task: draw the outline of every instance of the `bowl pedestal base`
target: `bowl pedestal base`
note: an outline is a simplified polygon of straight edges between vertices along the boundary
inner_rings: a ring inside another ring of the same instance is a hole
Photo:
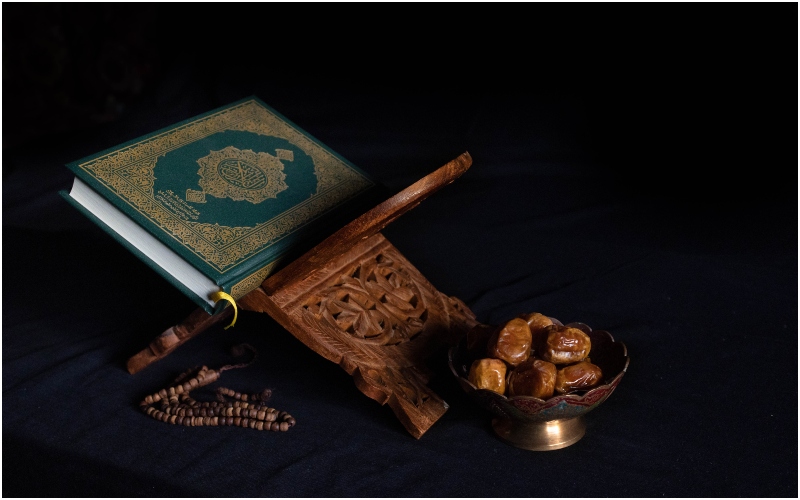
[[[521,448],[534,451],[546,451],[564,448],[577,442],[584,436],[586,427],[583,416],[573,418],[545,421],[524,422],[507,418],[496,418],[492,420],[492,426],[494,431],[500,439],[509,444]]]

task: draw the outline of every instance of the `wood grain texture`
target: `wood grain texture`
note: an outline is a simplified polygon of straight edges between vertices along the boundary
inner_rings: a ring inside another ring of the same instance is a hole
[[[473,160],[467,151],[430,174],[386,200],[354,220],[316,246],[311,250],[267,279],[262,286],[268,293],[289,285],[293,282],[302,280],[328,261],[360,241],[380,231],[403,214],[414,208],[423,200],[443,187],[451,183],[469,169]]]
[[[155,339],[144,349],[129,359],[127,365],[128,372],[132,374],[136,373],[153,363],[165,357],[181,345],[193,337],[201,333],[213,325],[232,315],[232,308],[228,307],[216,315],[210,315],[201,308],[196,309],[185,319],[180,323],[167,329]]]

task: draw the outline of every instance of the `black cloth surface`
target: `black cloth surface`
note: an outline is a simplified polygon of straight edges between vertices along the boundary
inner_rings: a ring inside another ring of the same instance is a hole
[[[721,6],[736,22],[720,24],[716,14],[679,6],[544,6],[463,8],[461,23],[428,19],[421,9],[363,5],[358,16],[316,4],[279,9],[235,35],[208,27],[247,22],[248,8],[196,7],[203,29],[156,5],[3,5],[3,496],[386,497],[797,497],[797,97],[796,4]],[[483,323],[495,324],[529,311],[608,330],[629,349],[630,367],[613,395],[586,416],[587,434],[573,446],[550,452],[526,451],[500,442],[490,427],[491,417],[464,394],[448,370],[445,351],[431,353],[432,387],[451,407],[419,441],[409,435],[390,410],[362,394],[345,371],[313,352],[266,315],[243,311],[234,329],[215,326],[135,376],[125,370],[126,360],[195,308],[185,297],[58,196],[73,180],[66,163],[254,93],[396,193],[466,150],[474,163],[464,175],[388,226],[383,233],[441,292],[461,298]],[[215,367],[238,361],[228,350],[243,341],[258,349],[259,360],[249,368],[225,372],[219,384],[247,393],[272,388],[271,405],[297,417],[297,426],[283,434],[231,427],[182,427],[159,422],[141,413],[137,403],[195,365]],[[317,7],[313,49],[276,42]],[[395,16],[404,29],[355,21]],[[642,25],[620,21],[626,8]],[[325,28],[321,19],[336,19],[346,25]],[[289,56],[265,52],[259,48],[277,46]],[[480,26],[494,25],[492,38]]]

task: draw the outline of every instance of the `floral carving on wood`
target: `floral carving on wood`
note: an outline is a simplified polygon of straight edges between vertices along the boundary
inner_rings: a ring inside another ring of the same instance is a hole
[[[419,287],[391,258],[382,253],[349,266],[328,286],[314,293],[304,307],[306,312],[357,339],[376,345],[396,345],[412,339],[422,331],[427,317],[427,308]]]

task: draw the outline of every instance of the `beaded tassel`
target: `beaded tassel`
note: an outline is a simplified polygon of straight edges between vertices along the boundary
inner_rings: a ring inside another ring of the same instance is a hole
[[[288,413],[268,407],[266,403],[272,393],[268,388],[257,394],[244,394],[222,387],[216,388],[216,401],[207,401],[199,402],[190,397],[190,392],[196,389],[210,384],[218,380],[222,372],[231,369],[247,366],[255,360],[255,351],[250,345],[242,345],[254,353],[254,357],[249,363],[236,365],[227,365],[216,371],[205,366],[198,369],[191,369],[176,378],[172,386],[145,397],[140,406],[144,413],[156,419],[167,423],[188,426],[213,426],[230,425],[270,431],[286,431],[296,424],[296,420]]]

